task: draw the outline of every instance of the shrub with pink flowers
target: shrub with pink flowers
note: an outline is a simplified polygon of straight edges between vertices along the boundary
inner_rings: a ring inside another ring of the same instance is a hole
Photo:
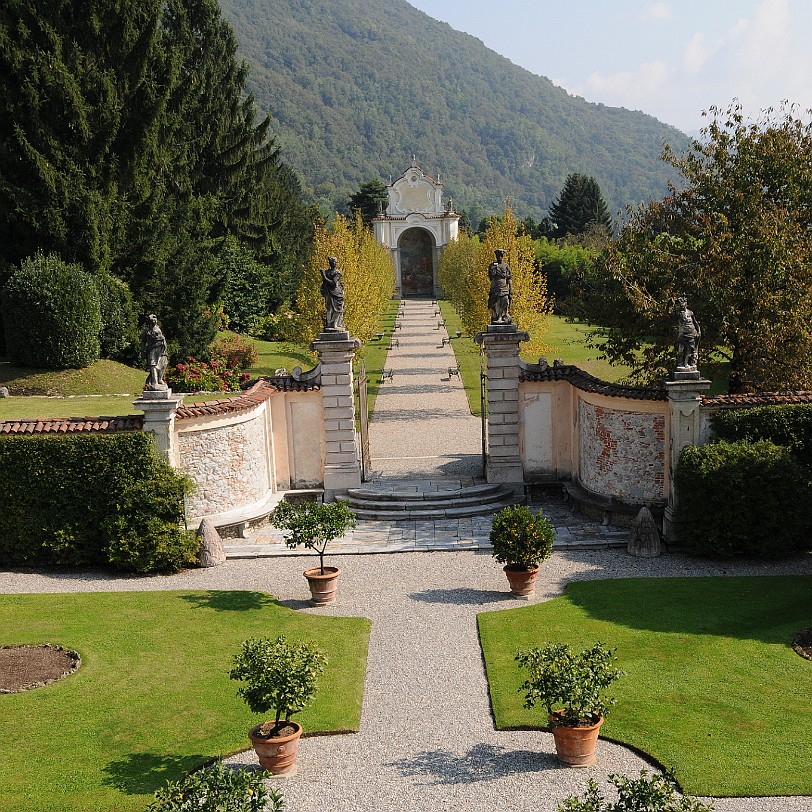
[[[249,373],[243,371],[239,368],[237,359],[228,361],[221,355],[213,354],[209,363],[189,357],[186,363],[180,363],[167,369],[165,375],[165,380],[173,390],[180,392],[216,392],[235,391],[239,389],[241,385],[250,379]]]

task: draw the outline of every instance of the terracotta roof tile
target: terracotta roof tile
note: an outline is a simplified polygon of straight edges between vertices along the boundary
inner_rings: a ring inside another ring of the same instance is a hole
[[[246,388],[241,394],[235,396],[181,406],[176,413],[176,419],[181,420],[208,416],[221,415],[251,409],[256,407],[278,391],[310,391],[320,389],[317,385],[294,380],[291,376],[277,376],[275,377],[263,377],[247,383]]]
[[[97,418],[93,417],[43,418],[28,420],[0,421],[0,435],[6,436],[13,435],[52,434],[83,433],[87,432],[108,433],[124,431],[143,431],[143,415],[130,415],[128,416],[104,417]]]
[[[795,391],[793,392],[771,392],[729,395],[703,396],[703,406],[710,408],[743,408],[770,405],[803,404],[812,403],[812,391]]]

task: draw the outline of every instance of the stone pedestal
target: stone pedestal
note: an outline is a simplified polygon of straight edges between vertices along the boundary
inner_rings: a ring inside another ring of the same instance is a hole
[[[665,382],[669,405],[669,475],[668,504],[665,509],[663,521],[663,535],[667,542],[675,542],[677,534],[674,521],[677,499],[674,483],[674,476],[681,451],[685,446],[700,444],[700,409],[703,393],[708,391],[712,382],[702,378],[696,373],[692,373],[687,376]]]
[[[361,483],[361,472],[357,451],[354,412],[354,401],[352,363],[355,351],[360,348],[360,340],[351,337],[348,331],[335,330],[322,332],[310,346],[317,353],[321,368],[321,389],[323,401],[326,443],[326,453],[323,483],[326,501],[331,501],[351,488],[359,487]]]
[[[486,482],[511,484],[518,488],[524,482],[524,473],[519,444],[519,351],[520,343],[529,339],[528,333],[517,329],[515,325],[491,324],[486,331],[476,334],[475,341],[483,346],[487,365],[487,431],[488,449],[486,469]]]
[[[183,401],[183,395],[174,395],[171,389],[152,391],[144,390],[139,398],[133,402],[134,408],[144,410],[144,430],[153,434],[158,452],[163,455],[173,467],[178,467],[174,435],[174,424],[175,414]]]

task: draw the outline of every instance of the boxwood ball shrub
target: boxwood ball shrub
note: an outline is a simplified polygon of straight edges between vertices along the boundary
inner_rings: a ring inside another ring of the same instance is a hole
[[[99,335],[102,327],[100,296],[94,277],[84,271],[80,265],[65,262],[54,254],[45,255],[41,252],[23,261],[4,286],[0,298],[7,350],[12,361],[20,366],[57,369],[86,367],[100,359]]]
[[[0,513],[0,566],[30,565],[85,566],[109,565],[138,572],[174,571],[196,559],[197,543],[193,535],[180,526],[183,519],[183,497],[192,483],[157,456],[152,436],[141,431],[110,434],[8,436],[0,438],[0,493],[4,494],[3,509]]]
[[[678,501],[677,518],[680,541],[692,552],[713,557],[749,556],[776,557],[798,551],[812,549],[812,488],[810,484],[810,469],[798,461],[790,450],[765,439],[754,443],[721,441],[703,446],[688,446],[682,451],[675,476]]]

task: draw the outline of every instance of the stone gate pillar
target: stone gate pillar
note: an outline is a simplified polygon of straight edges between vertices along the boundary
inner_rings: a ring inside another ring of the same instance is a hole
[[[667,542],[677,541],[677,533],[674,522],[677,499],[674,481],[674,476],[681,451],[688,445],[696,445],[700,443],[700,408],[702,400],[702,393],[708,391],[712,381],[700,378],[698,373],[691,375],[674,374],[678,379],[665,382],[669,406],[669,474],[668,503],[664,511],[663,524],[663,535]]]
[[[139,398],[133,402],[134,408],[144,411],[144,420],[143,429],[153,434],[157,450],[173,467],[179,467],[176,448],[174,426],[175,414],[183,401],[183,395],[173,395],[171,388],[157,391],[144,390]]]
[[[529,340],[529,333],[520,330],[513,324],[490,324],[486,331],[478,333],[474,340],[484,348],[487,367],[487,430],[488,450],[486,470],[487,483],[502,483],[520,486],[525,479],[519,444],[519,352],[520,342]]]
[[[347,490],[361,485],[361,472],[356,449],[352,362],[355,351],[361,347],[359,339],[351,337],[348,331],[335,330],[322,332],[309,346],[317,353],[321,367],[321,389],[323,401],[326,443],[326,454],[323,483],[326,501],[331,501]]]

